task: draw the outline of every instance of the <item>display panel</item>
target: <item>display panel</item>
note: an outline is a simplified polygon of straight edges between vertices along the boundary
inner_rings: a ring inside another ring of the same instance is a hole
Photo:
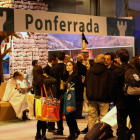
[[[85,35],[86,39],[87,39],[88,43],[87,49],[89,50],[89,57],[90,59],[94,59],[98,54],[104,54],[107,52],[112,52],[116,53],[116,51],[122,48],[124,48],[128,50],[130,54],[130,58],[133,57],[134,52],[133,47],[134,38],[133,37],[117,36],[105,36],[89,35]],[[54,54],[58,54],[60,51],[64,51],[65,53],[70,55],[74,60],[74,61],[76,60],[76,56],[81,53],[82,46],[82,42],[81,35],[62,34],[61,34],[48,34],[48,48],[49,56],[54,53]]]

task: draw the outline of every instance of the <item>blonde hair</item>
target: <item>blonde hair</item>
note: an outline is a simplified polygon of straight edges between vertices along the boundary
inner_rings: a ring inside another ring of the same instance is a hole
[[[21,71],[15,71],[13,75],[13,77],[20,76],[22,76],[23,75]]]
[[[81,54],[77,56],[77,62],[82,62],[80,61],[84,59],[84,58],[82,54]]]
[[[101,54],[97,55],[94,61],[96,62],[94,63],[99,63],[104,64],[105,59],[105,55],[104,54]]]

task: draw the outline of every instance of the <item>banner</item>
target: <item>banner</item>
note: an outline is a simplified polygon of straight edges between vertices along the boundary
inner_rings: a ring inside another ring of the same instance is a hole
[[[0,26],[0,31],[5,31],[26,32],[30,32],[49,33],[70,34],[81,34],[83,29],[84,29],[84,33],[87,35],[104,35],[123,36],[134,36],[134,20],[123,19],[111,18],[96,16],[85,15],[75,14],[58,13],[54,12],[48,12],[40,11],[26,10],[16,9],[4,8],[0,8],[0,21],[1,19]]]

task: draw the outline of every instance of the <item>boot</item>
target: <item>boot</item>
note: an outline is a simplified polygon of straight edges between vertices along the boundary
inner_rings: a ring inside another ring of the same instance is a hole
[[[70,135],[64,140],[75,140],[75,136],[74,135]]]
[[[75,139],[77,139],[78,138],[80,134],[80,130],[78,129],[75,133]]]
[[[27,119],[26,112],[27,111],[23,111],[23,113],[22,120],[26,120]]]
[[[47,139],[45,135],[41,137],[41,140],[50,140],[48,139]]]
[[[35,139],[36,140],[41,140],[41,134],[36,134]]]
[[[83,130],[81,132],[82,134],[86,134],[88,131],[88,124],[87,127]]]
[[[27,121],[25,120],[30,120],[30,118],[28,118],[27,114],[26,116],[26,111],[23,111],[23,113],[22,120]]]

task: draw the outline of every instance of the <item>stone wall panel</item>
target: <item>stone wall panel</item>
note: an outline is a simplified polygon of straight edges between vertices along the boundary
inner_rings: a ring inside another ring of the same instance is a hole
[[[16,33],[22,38],[20,39],[16,38],[18,39],[13,38],[13,53],[10,53],[10,76],[5,76],[5,80],[8,80],[13,74],[13,69],[14,71],[18,70],[25,71],[30,68],[31,68],[32,64],[32,60],[38,60],[40,65],[43,67],[47,64],[48,56],[48,34],[46,33],[35,33],[30,35],[32,36],[28,37],[28,36],[23,37],[21,33],[19,32]],[[33,10],[48,11],[48,4],[44,3],[43,0],[39,0],[35,1],[31,0],[9,0],[8,7],[15,9],[20,9]],[[13,62],[12,60],[13,57]],[[7,3],[6,4],[7,6]]]

